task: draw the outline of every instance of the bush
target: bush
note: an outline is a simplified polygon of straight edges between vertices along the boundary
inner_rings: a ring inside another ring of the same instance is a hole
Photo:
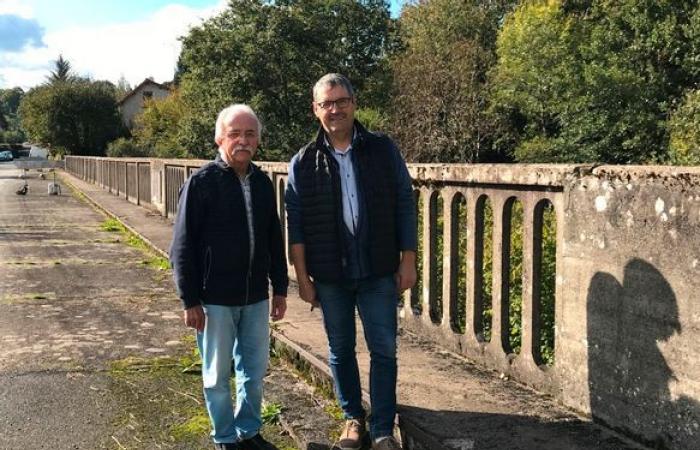
[[[0,142],[4,143],[13,144],[19,144],[24,142],[25,138],[24,134],[20,131],[7,130],[9,131],[0,131]]]
[[[132,139],[120,138],[108,143],[106,154],[110,157],[142,157],[149,156],[147,151],[134,142]]]
[[[694,90],[686,95],[684,101],[672,116],[669,123],[670,135],[670,162],[679,165],[696,165],[700,164],[700,90]]]

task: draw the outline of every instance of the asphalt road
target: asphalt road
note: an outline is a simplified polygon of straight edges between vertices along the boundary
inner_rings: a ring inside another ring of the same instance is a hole
[[[173,294],[169,275],[143,263],[148,258],[138,249],[125,245],[119,234],[102,230],[100,226],[105,217],[74,196],[64,186],[62,196],[47,196],[47,180],[40,180],[36,172],[30,172],[28,195],[22,196],[14,193],[25,182],[16,177],[23,171],[5,166],[0,168],[0,358],[0,449],[84,449],[115,448],[111,434],[121,425],[114,420],[119,416],[118,403],[110,389],[109,367],[111,361],[132,356],[142,357],[176,355],[182,351],[182,336],[187,332],[181,324],[179,303]]]

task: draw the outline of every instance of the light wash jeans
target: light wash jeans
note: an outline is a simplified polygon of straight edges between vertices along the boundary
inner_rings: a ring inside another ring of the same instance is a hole
[[[202,360],[202,373],[204,396],[212,427],[211,435],[215,443],[232,443],[249,438],[258,433],[262,425],[261,414],[261,406],[263,390],[263,381],[269,361],[269,300],[265,300],[259,302],[239,307],[215,305],[204,305],[206,319],[205,330],[201,333],[197,333],[197,342]],[[232,354],[235,368],[236,394],[236,405],[234,413],[229,382],[232,369]]]
[[[392,435],[394,420],[396,413],[396,390],[397,368],[396,349],[398,296],[393,275],[332,284],[316,282],[315,287],[322,308],[325,329],[328,336],[330,352],[329,361],[333,376],[337,398],[346,418],[365,418],[365,412],[361,402],[361,389],[359,373],[355,350],[356,338],[355,313],[356,307],[359,312],[368,348],[370,352],[370,394],[372,411],[370,423],[370,434],[373,439]]]

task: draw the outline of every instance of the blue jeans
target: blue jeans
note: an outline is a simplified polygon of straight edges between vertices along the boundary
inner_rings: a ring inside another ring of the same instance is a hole
[[[204,305],[206,320],[204,332],[197,334],[197,341],[202,359],[202,376],[205,400],[212,427],[211,435],[215,443],[231,443],[254,436],[262,426],[261,407],[263,388],[263,378],[267,369],[269,358],[269,301],[266,300],[240,307],[214,305]],[[236,394],[236,406],[234,412],[231,395],[230,380],[232,369],[232,354],[235,368]]]
[[[370,426],[370,434],[373,439],[392,435],[394,420],[396,413],[396,387],[397,369],[396,348],[397,326],[397,307],[398,297],[393,276],[370,278],[331,284],[315,282],[316,292],[322,308],[324,324],[328,337],[330,350],[329,361],[335,384],[336,395],[347,419],[366,417],[361,401],[361,389],[359,373],[355,350],[356,338],[355,309],[358,309],[370,355],[370,394],[372,411]]]

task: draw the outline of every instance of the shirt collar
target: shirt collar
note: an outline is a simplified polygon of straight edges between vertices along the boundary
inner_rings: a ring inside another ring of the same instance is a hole
[[[225,170],[229,170],[233,171],[233,169],[225,160],[219,152],[215,159],[215,163]],[[248,169],[245,178],[247,179],[253,172],[257,167],[252,161],[248,164]]]
[[[341,155],[345,155],[349,153],[352,149],[354,143],[357,136],[357,129],[354,125],[353,130],[353,136],[350,144],[347,149],[346,148],[344,152],[335,148],[331,145],[325,132],[323,134],[324,143],[327,148],[337,154]]]

